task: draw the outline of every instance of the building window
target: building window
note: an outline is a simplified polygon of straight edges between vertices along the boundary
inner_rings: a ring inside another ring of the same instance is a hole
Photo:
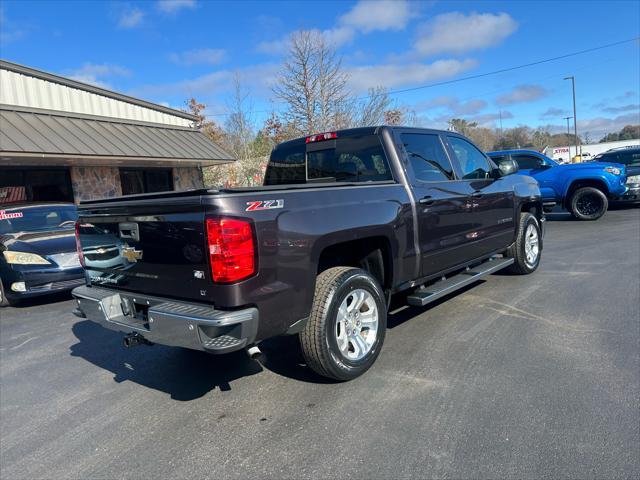
[[[120,174],[122,190],[123,195],[168,191],[173,190],[173,186],[172,169],[146,169],[120,168]]]
[[[10,189],[3,187],[24,187],[24,200],[31,201],[54,201],[73,202],[73,193],[69,171],[65,168],[52,169],[32,168],[21,168],[3,167],[0,173],[0,189],[8,191]]]

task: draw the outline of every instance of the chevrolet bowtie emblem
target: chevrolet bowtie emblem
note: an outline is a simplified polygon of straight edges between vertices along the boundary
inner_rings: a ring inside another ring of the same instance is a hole
[[[126,258],[129,262],[133,263],[138,261],[142,259],[143,254],[143,250],[136,250],[135,248],[131,247],[124,247],[122,250],[122,256]]]

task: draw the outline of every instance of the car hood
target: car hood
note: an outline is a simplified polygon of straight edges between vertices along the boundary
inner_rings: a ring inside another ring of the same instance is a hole
[[[76,251],[75,234],[74,229],[62,229],[60,230],[30,232],[22,232],[0,235],[0,242],[7,250],[33,253],[44,256],[59,253]]]
[[[576,170],[581,172],[588,171],[592,171],[602,172],[605,167],[615,167],[620,169],[626,176],[626,171],[625,166],[619,163],[605,162],[586,162],[582,163],[567,163],[562,165],[558,165],[552,168],[555,173],[558,169],[568,171],[572,171]]]
[[[585,163],[568,164],[564,164],[554,167],[554,169],[573,170],[580,170],[578,171],[587,170],[602,170],[606,167],[616,167],[624,171],[626,166],[620,164],[608,162],[583,162]]]

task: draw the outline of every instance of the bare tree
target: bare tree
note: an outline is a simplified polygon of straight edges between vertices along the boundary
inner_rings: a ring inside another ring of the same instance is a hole
[[[251,143],[254,138],[254,133],[252,113],[253,106],[248,92],[242,86],[239,74],[236,72],[233,78],[233,92],[228,105],[229,114],[225,123],[225,129],[227,136],[226,146],[237,159],[244,159],[248,158],[252,155],[251,148]]]
[[[468,136],[470,135],[470,132],[478,126],[478,122],[469,121],[465,119],[456,118],[452,118],[447,122],[450,129],[463,135]]]
[[[379,125],[385,123],[385,112],[389,110],[391,105],[391,101],[385,87],[377,87],[368,89],[368,96],[360,102],[356,102],[353,108],[353,126],[368,126]]]
[[[291,34],[289,54],[283,65],[276,84],[272,89],[275,96],[286,104],[286,110],[283,115],[286,122],[296,128],[301,135],[333,128],[339,121],[343,121],[348,94],[346,86],[348,75],[342,70],[341,59],[320,33],[313,31],[300,31]]]

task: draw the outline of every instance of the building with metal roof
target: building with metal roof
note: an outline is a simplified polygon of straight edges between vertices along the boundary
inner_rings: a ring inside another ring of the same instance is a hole
[[[20,200],[49,201],[78,201],[129,194],[203,187],[201,167],[234,161],[232,157],[194,126],[197,119],[194,115],[70,79],[6,61],[0,60],[0,203],[20,192]]]

